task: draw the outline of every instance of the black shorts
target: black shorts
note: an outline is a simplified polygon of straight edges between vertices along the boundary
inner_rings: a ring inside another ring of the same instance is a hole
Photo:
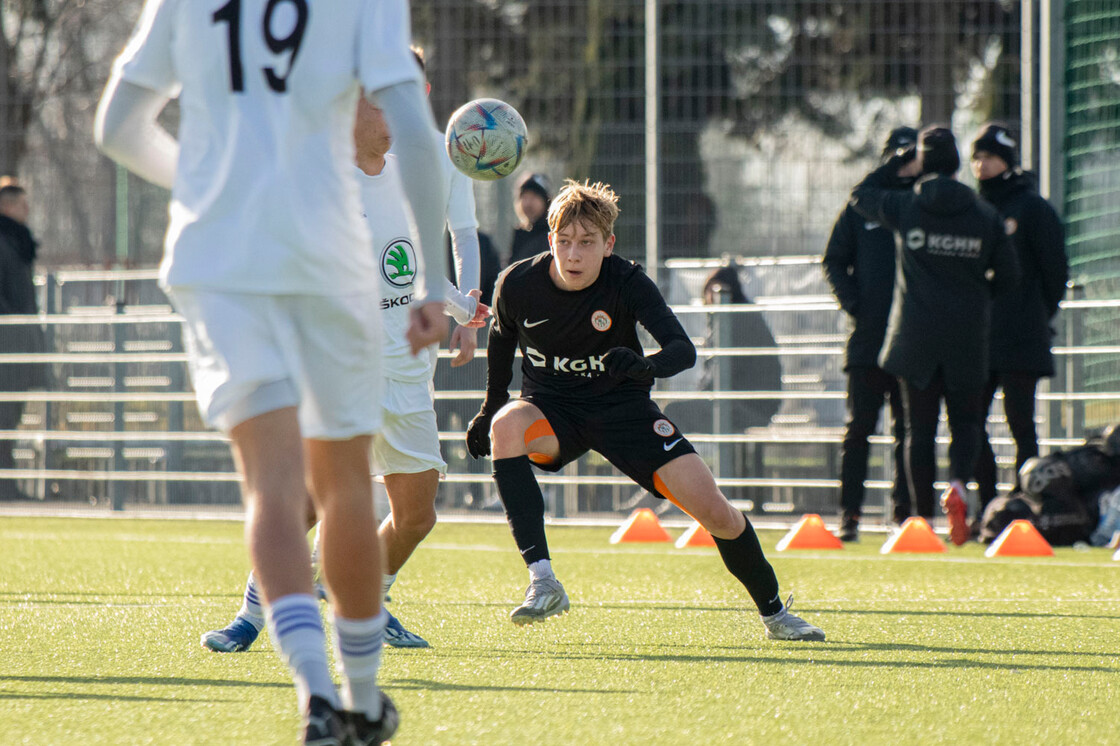
[[[696,452],[694,447],[648,396],[643,394],[615,400],[605,406],[602,401],[576,402],[544,396],[537,393],[522,398],[540,409],[549,423],[559,442],[560,457],[557,461],[545,464],[535,463],[542,470],[554,472],[591,450],[598,452],[623,473],[652,494],[663,497],[654,486],[653,475],[660,467],[681,456]]]

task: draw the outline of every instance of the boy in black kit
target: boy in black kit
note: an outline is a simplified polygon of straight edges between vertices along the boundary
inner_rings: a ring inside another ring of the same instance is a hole
[[[502,274],[496,285],[488,351],[487,398],[467,429],[467,449],[476,459],[493,453],[493,474],[517,545],[529,569],[531,580],[524,603],[510,613],[516,625],[539,621],[568,610],[569,599],[552,571],[545,533],[543,498],[530,464],[555,472],[590,449],[598,452],[645,489],[680,506],[712,534],[727,568],[749,590],[771,639],[824,641],[824,632],[792,614],[780,600],[777,579],[747,518],[729,504],[693,447],[650,398],[654,378],[671,376],[694,365],[696,349],[652,281],[634,263],[612,255],[618,197],[605,185],[568,181],[548,212],[550,251],[515,263]],[[516,347],[522,348],[523,389],[521,398],[511,401],[508,392]],[[636,335],[639,322],[661,346],[661,351],[646,358]]]

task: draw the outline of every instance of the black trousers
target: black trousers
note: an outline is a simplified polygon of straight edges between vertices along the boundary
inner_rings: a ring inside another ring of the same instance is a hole
[[[907,482],[905,464],[905,419],[898,380],[880,368],[859,366],[848,369],[847,425],[841,451],[841,509],[846,514],[859,515],[865,498],[864,482],[867,476],[869,452],[868,437],[873,434],[885,400],[889,404],[894,438],[894,483],[892,492],[893,518],[899,522],[910,515],[910,494]]]
[[[1016,446],[1015,475],[1027,459],[1038,455],[1037,435],[1034,421],[1036,388],[1040,377],[1037,373],[1017,372],[993,372],[985,388],[982,403],[984,414],[989,411],[997,388],[1002,388],[1004,393],[1003,408],[1010,431]],[[975,470],[975,477],[978,484],[980,514],[997,494],[997,468],[994,453],[985,427],[981,436],[981,446]]]
[[[982,398],[984,389],[950,390],[945,387],[943,371],[939,369],[927,389],[920,389],[903,379],[901,384],[906,420],[906,453],[907,475],[917,514],[925,518],[931,518],[935,512],[934,483],[936,475],[935,441],[942,399],[945,401],[951,438],[949,447],[950,479],[965,482],[971,477],[979,451],[984,417]]]
[[[0,402],[0,430],[13,430],[18,428],[24,406],[24,402]],[[13,440],[0,440],[0,470],[7,470],[15,468],[12,450],[15,444]],[[16,492],[17,481],[4,478],[5,475],[0,475],[0,496],[7,496]]]

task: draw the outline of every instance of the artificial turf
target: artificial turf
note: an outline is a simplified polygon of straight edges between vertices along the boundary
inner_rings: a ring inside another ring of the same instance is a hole
[[[381,681],[401,710],[402,726],[393,744],[815,744],[980,743],[1116,744],[1120,691],[1120,566],[1107,550],[1058,549],[1055,558],[989,560],[975,543],[940,555],[879,555],[882,534],[833,552],[774,552],[781,532],[760,532],[785,592],[796,592],[795,611],[827,631],[826,643],[769,642],[744,590],[726,573],[714,549],[677,550],[671,544],[610,545],[611,528],[550,527],[554,565],[572,600],[571,613],[524,629],[510,624],[507,613],[520,601],[527,576],[504,524],[440,524],[401,573],[389,608],[410,628],[432,642],[430,650],[385,650]],[[246,653],[217,655],[200,648],[199,635],[228,622],[239,606],[248,565],[239,522],[1,517],[0,522],[0,744],[291,744],[297,742],[298,716],[287,674],[264,636]]]

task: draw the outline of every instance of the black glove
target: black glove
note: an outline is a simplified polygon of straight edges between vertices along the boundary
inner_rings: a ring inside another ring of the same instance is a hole
[[[466,443],[468,452],[475,460],[491,455],[491,446],[489,433],[493,415],[484,408],[470,422],[466,431]]]
[[[900,176],[898,172],[917,158],[917,149],[915,145],[911,145],[905,148],[897,150],[887,161],[886,168],[890,186],[897,188],[902,187],[908,187],[916,181],[916,176]]]
[[[616,347],[609,350],[604,356],[602,361],[609,376],[618,379],[629,378],[644,382],[653,381],[655,368],[652,362],[635,351],[626,347]]]

